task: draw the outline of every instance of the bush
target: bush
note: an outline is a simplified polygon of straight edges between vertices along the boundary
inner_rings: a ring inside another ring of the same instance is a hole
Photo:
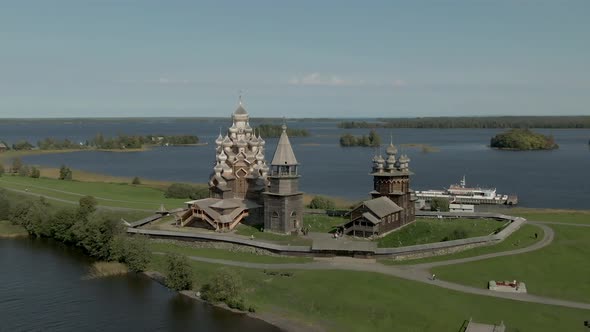
[[[88,196],[88,195],[79,199],[79,206],[78,211],[81,218],[85,218],[91,214],[96,211],[97,201],[93,196]]]
[[[18,172],[18,175],[24,177],[26,177],[30,175],[31,173],[30,168],[26,165],[22,165],[24,166],[21,166]]]
[[[454,240],[463,239],[468,237],[468,234],[466,230],[460,227],[456,229],[449,235],[445,236],[442,240],[443,241],[449,241]]]
[[[123,230],[122,224],[117,220],[104,214],[91,214],[85,223],[82,219],[74,225],[73,233],[78,241],[78,245],[82,247],[89,255],[102,259],[106,259],[110,257],[110,243],[116,235],[122,234]]]
[[[243,299],[242,298],[238,298],[236,299],[230,299],[226,301],[226,303],[230,308],[239,310],[244,311],[245,311],[248,309]]]
[[[172,255],[167,255],[167,262],[166,277],[165,282],[166,286],[174,290],[179,291],[184,290],[188,290],[192,288],[192,270],[188,261],[187,257],[174,254],[170,254]]]
[[[5,172],[5,168],[3,164],[1,162],[0,164],[0,178]]]
[[[436,197],[431,199],[430,205],[431,211],[448,212],[449,210],[449,200],[446,198],[440,197]]]
[[[53,214],[50,220],[50,236],[59,241],[66,243],[75,243],[77,242],[72,228],[76,223],[79,220],[77,212],[75,208],[65,208],[60,210]]]
[[[132,181],[131,183],[134,185],[140,185],[141,183],[141,181],[139,177],[135,176]]]
[[[32,167],[30,171],[30,174],[29,174],[31,178],[39,178],[41,173],[39,169],[35,167]]]
[[[23,166],[22,160],[19,158],[17,157],[12,160],[12,162],[11,169],[12,173],[18,173]]]
[[[188,198],[193,199],[198,199],[205,198],[209,197],[209,193],[208,189],[198,186],[194,186],[189,184],[179,183],[172,183],[167,189],[165,193],[165,197],[170,198],[180,198],[184,199]]]
[[[242,282],[238,274],[233,274],[226,270],[222,269],[216,273],[210,283],[204,285],[201,290],[202,298],[211,302],[224,302],[230,306],[240,306],[245,308],[241,295],[242,291]]]
[[[333,201],[325,197],[319,196],[314,196],[311,201],[309,205],[309,208],[314,209],[320,209],[331,210],[335,208],[335,205]]]
[[[30,235],[41,237],[39,236],[50,236],[50,215],[47,213],[49,205],[45,199],[41,198],[42,199],[32,200],[26,199],[18,201],[18,203],[11,208],[10,212],[9,219],[13,224],[17,224],[23,226]]]
[[[72,178],[72,172],[70,168],[65,166],[66,165],[62,165],[60,168],[60,172],[59,177],[60,180],[71,180]]]
[[[127,264],[130,271],[137,272],[145,271],[150,261],[150,254],[147,237],[140,235],[129,237],[125,235],[116,235],[113,239],[110,244],[111,259]]]
[[[2,189],[0,189],[0,220],[8,220],[10,215],[10,209],[11,203],[9,199],[6,195],[6,192]]]

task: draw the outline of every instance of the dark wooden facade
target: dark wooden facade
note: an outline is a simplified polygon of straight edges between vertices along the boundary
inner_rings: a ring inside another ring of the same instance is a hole
[[[359,237],[378,237],[402,226],[402,216],[403,210],[393,203],[391,207],[386,213],[381,214],[373,209],[371,209],[370,202],[375,200],[364,202],[351,211],[350,216],[350,221],[344,225],[344,233],[348,235]]]
[[[410,187],[410,174],[404,175],[390,175],[386,172],[374,174],[374,191],[370,193],[373,198],[385,196],[392,200],[396,204],[403,209],[403,211],[400,216],[400,226],[415,221],[415,203],[416,199]]]

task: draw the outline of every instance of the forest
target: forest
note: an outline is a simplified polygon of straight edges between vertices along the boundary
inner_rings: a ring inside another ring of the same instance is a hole
[[[381,118],[374,121],[344,121],[339,123],[337,127],[346,129],[355,128],[590,128],[590,116],[492,116],[488,117],[431,117],[409,118]]]

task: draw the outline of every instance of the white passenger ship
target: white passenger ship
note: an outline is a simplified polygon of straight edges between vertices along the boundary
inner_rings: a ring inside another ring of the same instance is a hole
[[[448,189],[442,190],[432,190],[416,191],[415,193],[417,198],[429,201],[433,198],[438,197],[448,198],[451,203],[472,204],[493,204],[502,205],[500,204],[514,205],[518,203],[518,199],[516,195],[510,195],[498,194],[495,188],[482,188],[478,187],[472,188],[466,187],[466,181],[464,175],[459,185],[451,185]]]

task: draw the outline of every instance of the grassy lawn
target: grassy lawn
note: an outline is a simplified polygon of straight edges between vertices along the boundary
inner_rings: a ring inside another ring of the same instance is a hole
[[[223,249],[205,248],[197,248],[179,243],[150,242],[150,247],[151,251],[156,252],[175,253],[190,256],[195,256],[218,259],[258,263],[280,264],[281,263],[302,263],[311,262],[313,258],[303,257],[298,257],[259,255],[253,253],[232,251]]]
[[[118,219],[123,218],[127,221],[132,222],[146,217],[154,213],[144,211],[124,210],[109,210],[105,209],[100,212]],[[36,197],[7,190],[5,190],[4,193],[10,200],[12,205],[19,200],[32,199],[40,199]],[[50,200],[46,200],[50,203],[51,207],[50,211],[55,211],[62,208],[69,209],[78,206],[78,201],[67,203],[60,201]],[[3,187],[0,184],[0,191]]]
[[[7,237],[25,236],[29,234],[27,232],[22,226],[18,225],[12,225],[9,221],[5,220],[0,220],[0,237],[6,236]]]
[[[501,257],[463,264],[433,268],[433,272],[441,279],[447,280],[482,288],[486,288],[488,280],[520,280],[526,283],[528,292],[532,294],[584,302],[590,302],[590,284],[589,280],[590,272],[590,248],[589,244],[590,234],[590,228],[562,225],[551,225],[556,234],[553,244],[534,252],[511,256]]]
[[[348,218],[338,217],[333,217],[325,215],[317,214],[304,214],[303,221],[304,227],[309,227],[311,232],[323,232],[327,233],[335,230],[335,227],[342,224],[348,220]]]
[[[209,281],[213,273],[220,269],[227,269],[242,278],[247,304],[253,304],[260,312],[269,312],[322,326],[331,331],[410,331],[423,332],[458,331],[463,322],[471,317],[478,322],[491,323],[498,323],[503,320],[508,327],[508,332],[525,331],[547,332],[560,331],[577,331],[582,327],[583,321],[588,319],[588,311],[527,303],[461,293],[432,286],[375,273],[348,271],[314,271],[294,270],[291,277],[272,276],[265,274],[262,270],[224,267],[220,265],[197,262],[191,262],[194,272],[195,289]],[[164,271],[165,257],[154,257],[151,268],[160,271]]]
[[[464,258],[482,255],[497,252],[507,251],[527,247],[541,240],[544,235],[543,229],[535,225],[525,224],[503,241],[497,244],[489,246],[478,247],[452,254],[416,259],[402,260],[398,261],[390,259],[382,259],[380,262],[387,265],[393,265],[416,264]],[[538,233],[538,238],[534,239],[534,233]]]
[[[88,182],[68,181],[46,178],[33,179],[29,177],[11,176],[4,176],[0,178],[0,188],[7,188],[21,190],[65,200],[69,201],[76,202],[84,195],[90,195],[95,197],[101,206],[157,210],[162,202],[166,208],[174,208],[183,206],[184,199],[169,199],[165,198],[161,190],[143,186],[138,186],[122,183]]]
[[[266,241],[284,245],[289,245],[308,246],[312,244],[312,241],[295,235],[283,235],[266,232],[262,232],[262,225],[258,225],[254,226],[243,224],[239,224],[235,230],[235,234],[240,235],[248,236],[248,237],[253,235],[255,239],[260,240],[266,240]]]
[[[400,230],[391,233],[378,240],[378,247],[398,247],[438,242],[456,239],[489,235],[505,224],[497,220],[479,219],[444,219],[440,220],[436,219],[417,219],[414,223],[405,227]],[[459,232],[460,236],[456,236]]]
[[[532,221],[541,221],[558,222],[569,223],[590,224],[590,211],[576,211],[562,210],[540,209],[534,209],[516,208],[509,211],[510,215],[520,216]]]

